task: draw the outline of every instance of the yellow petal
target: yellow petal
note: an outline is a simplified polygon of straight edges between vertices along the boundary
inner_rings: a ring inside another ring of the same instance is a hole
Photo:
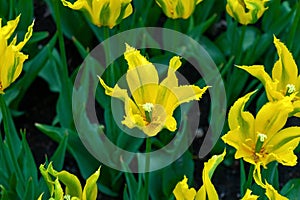
[[[218,195],[211,181],[211,178],[216,168],[223,160],[226,153],[225,149],[223,153],[219,155],[215,155],[210,159],[206,162],[204,163],[204,167],[202,175],[203,184],[201,188],[199,190],[196,195],[196,200],[202,200],[209,199],[207,200],[214,199],[218,200]]]
[[[261,133],[266,135],[267,137],[266,142],[272,138],[274,134],[276,134],[285,124],[289,115],[289,113],[293,111],[293,106],[290,100],[288,99],[283,99],[283,100],[275,102],[271,102],[267,103],[261,108],[256,117],[255,122],[255,133]]]
[[[105,90],[105,94],[119,99],[123,101],[124,103],[125,112],[127,117],[125,117],[125,121],[127,121],[128,127],[130,128],[129,124],[131,124],[126,120],[132,121],[134,122],[133,115],[140,112],[139,109],[133,101],[129,97],[126,89],[122,89],[117,85],[116,84],[114,88],[107,86],[101,77],[98,77],[101,84]]]
[[[126,52],[123,54],[128,63],[129,68],[126,75],[126,79],[130,90],[137,104],[154,103],[157,95],[159,78],[158,77],[157,71],[153,64],[148,61],[145,57],[141,55],[139,51],[130,46],[126,44]],[[146,88],[147,87],[154,87],[152,88]]]
[[[255,23],[262,15],[265,11],[267,9],[264,4],[265,4],[266,0],[243,0],[239,1],[235,0],[227,0],[226,10],[228,14],[240,23],[244,25],[251,24]]]
[[[181,104],[184,103],[186,103],[193,100],[200,100],[200,99],[204,93],[209,87],[210,86],[207,86],[201,89],[200,87],[193,85],[183,85],[185,86],[180,86],[172,89],[172,91],[176,96],[178,100],[178,102],[175,106],[175,108]]]
[[[165,124],[165,128],[166,128],[171,131],[173,132],[174,131],[177,129],[177,123],[174,117],[169,115],[170,116],[167,116]]]
[[[249,138],[254,138],[253,134],[254,130],[254,119],[253,115],[249,112],[244,111],[244,108],[246,103],[254,92],[251,92],[242,97],[238,99],[230,109],[228,116],[228,121],[230,129],[233,130],[239,127],[241,132],[243,133],[241,137],[243,138],[240,138],[244,141]]]
[[[235,154],[235,159],[243,158],[246,161],[250,163],[255,164],[255,162],[253,156],[253,150],[255,146],[256,141],[252,140],[254,139],[246,138],[243,133],[244,132],[241,132],[239,128],[237,128],[235,129],[230,131],[222,137],[222,140],[227,144],[233,147],[237,150]]]
[[[16,28],[18,25],[20,19],[20,15],[16,17],[16,19],[8,21],[6,26],[1,27],[1,23],[2,19],[0,17],[0,32],[4,37],[7,41],[9,39],[14,32]]]
[[[87,179],[86,184],[83,190],[82,196],[82,200],[96,200],[98,192],[97,183],[97,181],[100,175],[100,167],[98,170]]]
[[[256,200],[260,197],[259,196],[251,194],[253,192],[249,189],[247,189],[246,193],[242,199],[240,200]]]
[[[63,4],[63,5],[75,10],[78,10],[84,7],[87,8],[88,8],[88,2],[85,0],[78,0],[73,3],[70,2],[66,0],[61,0]]]
[[[194,11],[196,5],[200,3],[203,0],[156,0],[156,2],[162,9],[165,14],[166,15],[170,18],[175,19],[181,18],[185,19],[189,18]]]
[[[285,93],[287,84],[292,84],[296,85],[298,70],[297,66],[294,60],[292,55],[284,44],[278,39],[274,36],[274,42],[279,58],[277,62],[275,64],[272,71],[272,77],[275,82],[276,79],[279,83],[278,84],[278,90],[283,91],[281,92]]]
[[[273,186],[267,183],[266,184],[266,196],[267,196],[269,200],[287,200],[289,199],[279,194],[278,191],[273,188]]]
[[[259,65],[255,65],[251,66],[236,66],[246,71],[253,76],[260,80],[265,87],[267,96],[270,102],[271,101],[278,100],[283,98],[284,97],[281,92],[278,92],[277,90],[277,86],[278,82],[274,82],[271,78],[265,71],[264,66]]]
[[[34,20],[32,23],[28,28],[27,33],[26,33],[23,41],[22,41],[16,46],[18,51],[20,51],[28,41],[31,37],[33,32]]]
[[[294,166],[297,162],[297,157],[293,152],[298,145],[300,140],[300,127],[290,127],[282,130],[275,134],[265,145],[266,150],[272,154],[273,154],[275,161],[275,159],[280,163],[287,166]]]
[[[196,194],[196,190],[193,188],[188,188],[187,180],[188,182],[188,180],[185,175],[184,178],[182,181],[178,182],[173,191],[173,193],[176,199],[179,200],[190,200],[194,199],[194,198]]]

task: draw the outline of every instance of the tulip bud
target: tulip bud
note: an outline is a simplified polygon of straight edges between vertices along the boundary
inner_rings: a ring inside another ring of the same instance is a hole
[[[156,2],[162,9],[165,14],[170,18],[174,19],[181,18],[186,19],[190,17],[194,10],[197,4],[204,0],[156,0]]]
[[[267,9],[267,7],[265,7],[265,3],[269,0],[227,0],[226,10],[228,14],[240,23],[244,25],[256,23],[259,18],[260,18]]]
[[[99,27],[102,26],[107,26],[112,29],[115,25],[119,24],[122,20],[130,15],[133,11],[132,5],[130,4],[132,0],[78,0],[72,4],[66,0],[61,0],[63,4],[63,5],[75,10],[81,10],[90,21],[94,24]]]

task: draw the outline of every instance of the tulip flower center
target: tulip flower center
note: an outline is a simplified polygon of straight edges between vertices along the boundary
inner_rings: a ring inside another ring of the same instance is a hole
[[[255,150],[256,153],[260,152],[261,149],[265,140],[266,138],[267,140],[267,135],[260,133],[258,133],[258,138],[256,143]]]
[[[288,96],[294,92],[296,91],[295,85],[293,84],[287,84],[286,89],[287,87],[286,95]]]
[[[144,109],[147,122],[149,122],[149,124],[152,120],[152,110],[154,106],[152,103],[148,103],[148,102],[142,105],[143,110]]]

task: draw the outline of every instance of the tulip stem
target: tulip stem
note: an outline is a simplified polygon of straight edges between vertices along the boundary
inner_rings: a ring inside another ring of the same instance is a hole
[[[242,30],[241,29],[241,34],[239,40],[239,45],[236,54],[237,56],[236,63],[240,64],[243,52],[243,44],[246,30],[246,26],[244,24],[241,28]]]
[[[111,50],[112,50],[109,42],[105,42],[107,43],[104,43],[105,47],[105,58],[106,62],[105,60],[106,66],[108,69],[109,65],[111,58]],[[111,63],[109,71],[110,71],[109,76],[109,80],[108,82],[113,85],[114,83],[115,85],[115,77],[114,79],[115,73],[113,63]],[[103,29],[104,41],[110,38],[110,31],[108,27],[103,27]]]
[[[290,50],[292,50],[294,42],[295,34],[299,23],[300,17],[300,3],[298,0],[297,5],[296,12],[294,20],[292,26],[291,25],[290,35],[288,39],[287,45]]]
[[[148,137],[146,139],[146,153],[145,170],[145,199],[148,200],[149,198],[149,174],[150,164],[150,160],[151,144],[151,139],[152,138]]]
[[[249,170],[248,178],[247,176],[247,181],[244,186],[244,195],[245,193],[248,187],[249,189],[252,183],[254,169],[254,165],[252,163]]]

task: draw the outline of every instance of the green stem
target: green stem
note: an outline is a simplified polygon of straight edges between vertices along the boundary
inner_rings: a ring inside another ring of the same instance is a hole
[[[109,67],[109,78],[108,82],[112,85],[115,84],[115,72],[113,63],[111,63],[111,65]],[[106,42],[107,46],[105,46],[105,55],[106,61],[106,65],[107,67],[111,59],[111,48],[110,43]],[[103,27],[103,30],[104,40],[108,39],[110,36],[110,31],[108,27]]]
[[[243,44],[246,30],[246,26],[244,24],[242,27],[242,31],[239,39],[239,43],[238,48],[236,52],[237,57],[236,62],[238,64],[240,64],[243,53]]]
[[[54,7],[54,13],[56,20],[56,25],[58,34],[58,38],[60,54],[62,62],[61,65],[58,65],[58,69],[60,77],[61,82],[62,84],[61,91],[60,95],[63,95],[64,101],[65,102],[72,102],[71,96],[72,97],[71,91],[72,93],[72,85],[71,85],[68,73],[67,57],[66,54],[64,39],[62,28],[61,17],[60,15],[59,4],[56,0],[52,0]],[[66,116],[70,117],[66,121],[68,122],[63,125],[67,128],[73,129],[74,127],[73,120],[71,119],[72,117],[72,109],[71,104],[66,104],[65,103],[66,107],[64,111]]]
[[[146,198],[144,199],[148,200],[149,198],[149,178],[150,160],[151,144],[151,139],[152,138],[148,137],[146,139],[146,153],[145,170],[145,194]]]
[[[246,192],[247,188],[250,188],[252,184],[253,176],[254,169],[254,165],[251,164],[249,171],[249,172],[246,184],[244,186],[244,194]]]
[[[59,45],[60,52],[62,59],[62,64],[64,68],[62,71],[64,73],[63,75],[68,77],[67,62],[65,47],[64,39],[62,30],[61,19],[59,9],[59,2],[57,2],[54,0],[53,0],[54,10],[55,15],[56,19],[56,24],[58,33]]]

